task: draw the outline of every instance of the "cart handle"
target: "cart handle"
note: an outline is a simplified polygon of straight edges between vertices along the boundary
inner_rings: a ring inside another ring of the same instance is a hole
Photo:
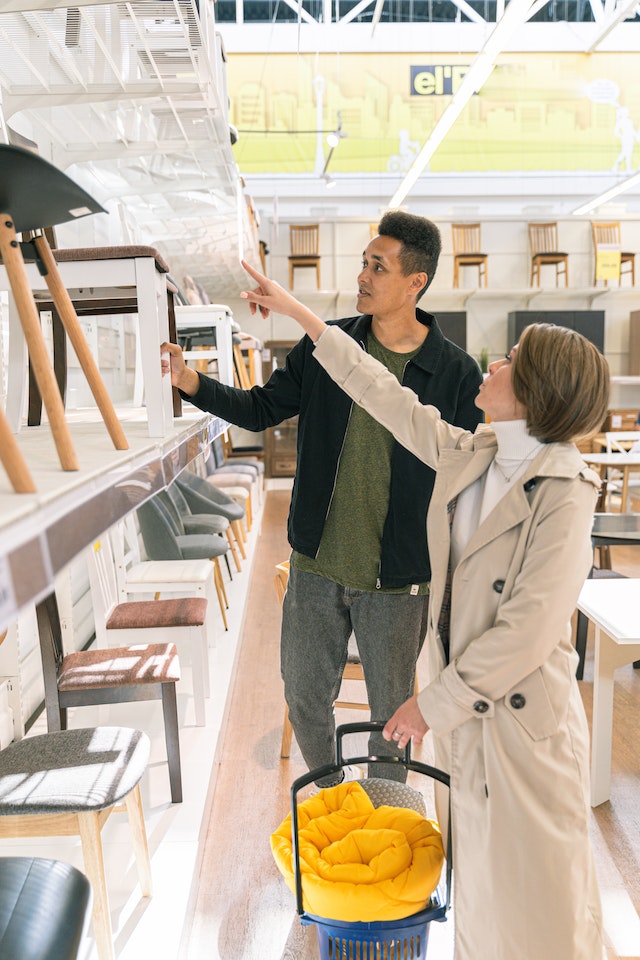
[[[338,772],[349,764],[365,763],[369,764],[386,763],[399,764],[412,771],[417,772],[436,780],[450,788],[450,778],[448,774],[435,767],[411,759],[411,739],[407,742],[402,755],[352,757],[344,758],[342,744],[344,736],[357,733],[382,731],[387,724],[383,721],[364,721],[339,725],[336,730],[336,749],[335,762],[313,770],[296,779],[291,786],[291,822],[296,904],[297,912],[300,916],[304,912],[299,847],[297,796],[302,788],[312,782]],[[451,839],[451,802],[449,796],[446,880],[446,898],[445,913],[449,911],[451,896],[452,852]]]

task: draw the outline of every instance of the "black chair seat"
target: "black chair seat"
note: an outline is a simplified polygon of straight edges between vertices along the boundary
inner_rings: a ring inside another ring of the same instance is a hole
[[[0,960],[76,960],[86,925],[92,890],[87,877],[75,867],[59,861],[34,857],[0,857]]]

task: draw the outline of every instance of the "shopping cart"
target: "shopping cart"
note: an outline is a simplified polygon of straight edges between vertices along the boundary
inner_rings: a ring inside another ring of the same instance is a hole
[[[307,913],[304,909],[299,855],[297,797],[300,790],[311,783],[336,773],[349,764],[401,764],[409,771],[415,771],[449,786],[449,775],[436,768],[411,759],[411,741],[407,745],[402,756],[394,755],[344,757],[342,740],[346,735],[381,731],[386,725],[382,722],[371,721],[340,725],[336,731],[336,754],[334,763],[311,771],[295,780],[291,788],[291,808],[292,848],[297,912],[303,925],[316,925],[321,960],[424,960],[428,946],[429,926],[432,921],[445,921],[450,904],[452,864],[451,859],[450,814],[448,818],[449,830],[444,883],[435,890],[426,908],[415,914],[399,920],[387,921],[351,922],[332,920]],[[405,787],[409,793],[416,794],[410,787]]]

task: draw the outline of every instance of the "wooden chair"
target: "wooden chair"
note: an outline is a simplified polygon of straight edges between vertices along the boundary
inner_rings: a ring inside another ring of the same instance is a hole
[[[39,641],[43,666],[47,728],[49,732],[67,729],[67,709],[77,707],[160,699],[162,703],[172,803],[182,802],[181,768],[176,693],[176,684],[180,678],[180,667],[176,647],[173,643],[140,644],[136,646],[96,647],[64,654],[59,613],[55,592],[36,605]],[[156,602],[149,601],[144,602],[148,608]]]
[[[290,254],[288,258],[289,266],[289,287],[293,290],[294,282],[294,271],[298,268],[315,268],[317,286],[319,290],[321,285],[320,276],[319,233],[319,224],[309,224],[307,225],[290,225]]]
[[[454,256],[453,271],[453,287],[458,289],[460,278],[460,267],[478,267],[478,285],[486,287],[487,283],[488,255],[481,252],[481,227],[479,223],[454,223],[452,228],[453,252]]]
[[[603,247],[617,247],[620,251],[620,270],[619,283],[621,283],[624,266],[628,267],[623,274],[631,276],[631,285],[635,286],[635,254],[631,252],[624,252],[621,248],[621,231],[619,222],[591,222],[594,257],[594,276],[593,285],[596,286],[598,282],[598,251]],[[608,280],[604,278],[604,285],[608,286]]]
[[[557,222],[548,223],[529,223],[528,228],[531,263],[530,274],[530,286],[541,286],[541,267],[547,265],[554,265],[556,269],[556,287],[559,286],[559,277],[564,276],[565,286],[568,286],[568,254],[558,251]]]
[[[68,730],[27,737],[11,744],[0,753],[0,840],[11,840],[35,837],[61,837],[78,836],[81,842],[85,873],[91,884],[93,928],[99,960],[114,960],[115,954],[113,942],[101,836],[102,831],[111,814],[126,809],[142,895],[147,898],[152,895],[151,869],[139,783],[147,767],[150,750],[149,738],[138,729],[106,727]],[[38,927],[43,921],[34,914],[31,919]],[[33,956],[22,951],[13,957]],[[56,952],[45,955],[59,957]]]
[[[343,680],[358,680],[364,682],[364,675],[360,659],[356,653],[351,653],[348,657],[343,673]],[[276,565],[275,586],[279,603],[282,604],[286,590],[289,572],[289,562],[285,561]],[[293,732],[289,718],[288,709],[285,704],[280,755],[282,759],[289,758]],[[347,709],[369,710],[369,702],[336,700],[335,707]]]

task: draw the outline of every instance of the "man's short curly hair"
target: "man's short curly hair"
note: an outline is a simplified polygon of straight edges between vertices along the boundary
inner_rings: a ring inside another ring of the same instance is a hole
[[[428,280],[425,286],[420,292],[419,298],[429,286],[435,275],[441,248],[441,238],[439,228],[427,218],[397,210],[385,213],[381,219],[378,228],[379,235],[391,237],[400,241],[403,247],[399,257],[401,268],[405,276],[422,271],[427,274]]]

